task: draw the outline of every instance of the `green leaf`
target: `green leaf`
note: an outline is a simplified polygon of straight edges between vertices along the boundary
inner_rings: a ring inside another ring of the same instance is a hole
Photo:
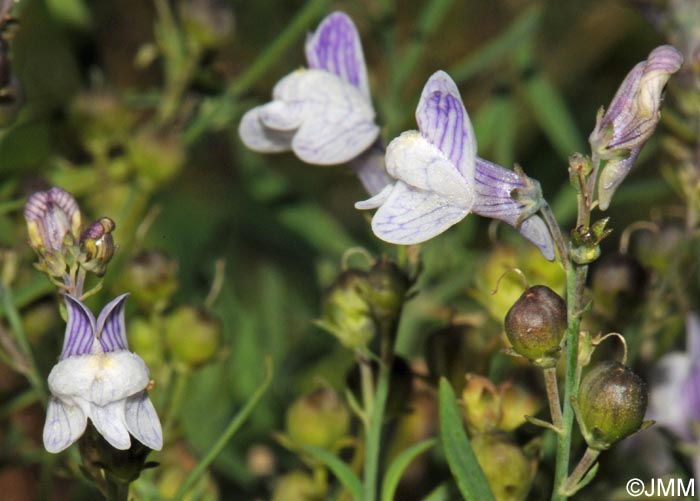
[[[449,68],[448,72],[458,85],[498,63],[513,52],[513,47],[517,47],[525,40],[532,38],[540,22],[542,9],[538,4],[527,9],[503,32],[496,38],[492,40]]]
[[[352,499],[362,499],[362,486],[361,481],[348,465],[343,462],[337,457],[325,449],[313,446],[304,446],[303,451],[322,463],[326,465],[341,483],[345,487],[350,491]]]
[[[382,487],[381,498],[382,501],[393,501],[395,492],[403,473],[407,467],[416,457],[432,447],[437,443],[437,439],[430,439],[413,445],[398,455],[388,468]]]
[[[546,76],[541,73],[537,73],[526,80],[524,87],[525,94],[535,118],[554,147],[562,157],[566,159],[575,152],[583,152],[584,144],[579,131],[564,99],[557,89]]]
[[[441,378],[439,390],[439,405],[440,439],[451,472],[463,497],[468,501],[484,501],[495,500],[491,490],[469,442],[463,426],[455,395],[449,383],[445,378]]]

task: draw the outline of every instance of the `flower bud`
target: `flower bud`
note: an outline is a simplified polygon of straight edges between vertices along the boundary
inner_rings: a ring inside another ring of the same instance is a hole
[[[560,353],[560,344],[567,327],[567,315],[566,304],[562,298],[548,287],[540,285],[526,289],[508,312],[505,318],[505,328],[507,336],[512,345],[514,351],[527,358],[540,367],[546,368],[555,366]]]
[[[299,398],[289,407],[286,417],[286,432],[290,440],[297,446],[314,446],[326,449],[332,450],[349,431],[350,419],[350,414],[345,404],[332,388],[321,387],[307,395]]]
[[[24,215],[27,225],[30,246],[39,254],[40,265],[53,276],[63,276],[67,265],[66,261],[70,258],[72,245],[77,242],[81,221],[81,215],[77,202],[67,191],[54,187],[49,190],[34,193],[26,202],[24,210]]]
[[[605,113],[599,112],[596,126],[589,139],[593,151],[607,162],[600,176],[598,187],[599,208],[606,211],[615,191],[630,170],[641,149],[653,133],[659,121],[663,90],[671,75],[679,70],[683,62],[683,56],[670,44],[655,48],[646,60],[637,64],[626,77]]]
[[[410,281],[404,272],[394,263],[383,257],[371,268],[368,274],[369,285],[367,299],[373,310],[377,318],[381,321],[394,321],[398,315],[402,307],[405,295],[410,285]]]
[[[468,374],[466,379],[467,381],[462,393],[462,400],[464,408],[464,415],[467,426],[472,434],[477,433],[489,432],[497,430],[502,416],[502,410],[501,397],[497,388],[488,378],[478,375]]]
[[[112,234],[115,228],[115,222],[107,217],[103,217],[91,224],[82,234],[80,238],[80,247],[83,254],[81,262],[84,268],[100,276],[104,275],[107,266],[114,254],[116,248]]]
[[[509,381],[503,383],[496,387],[488,378],[473,374],[466,374],[466,384],[462,393],[465,420],[468,428],[472,434],[499,431],[510,432],[526,422],[524,416],[537,414],[542,405],[541,401],[524,388]]]
[[[366,346],[374,336],[378,329],[371,307],[367,300],[368,292],[371,287],[367,273],[354,269],[349,269],[342,273],[328,292],[324,301],[323,316],[317,324],[337,338],[345,346],[351,349],[356,349]]]
[[[623,325],[640,305],[643,299],[648,277],[646,271],[638,261],[628,254],[608,254],[593,265],[591,284],[593,295],[595,311],[609,320],[618,319]]]
[[[597,450],[607,449],[617,442],[639,430],[642,425],[647,406],[648,395],[645,382],[629,369],[618,362],[603,362],[591,369],[583,378],[580,386],[578,400],[578,416],[584,437],[590,448]]]
[[[533,464],[525,455],[519,446],[501,434],[480,434],[471,438],[471,446],[496,500],[524,500],[529,492],[533,475]]]
[[[173,357],[176,361],[192,367],[198,367],[210,361],[217,354],[221,339],[221,325],[218,319],[203,310],[190,306],[182,306],[167,316],[165,326],[165,337],[166,345],[171,352]]]
[[[276,482],[272,497],[272,501],[321,501],[325,497],[320,488],[315,483],[313,478],[307,473],[300,471],[294,471],[280,477]]]
[[[164,362],[164,349],[163,344],[159,330],[153,323],[144,318],[136,317],[130,321],[127,329],[129,345],[134,352],[139,354],[149,368],[152,374],[157,372],[159,368],[163,366]]]
[[[132,298],[136,300],[143,309],[150,310],[164,307],[178,288],[177,274],[178,270],[178,261],[161,251],[149,250],[144,250],[128,261],[121,279],[121,288],[132,291]]]
[[[141,180],[149,184],[148,188],[161,186],[170,180],[180,172],[185,163],[185,151],[179,138],[172,134],[164,133],[160,131],[143,130],[131,138],[127,146],[128,157],[139,172]]]
[[[232,36],[234,25],[234,14],[225,1],[219,0],[187,0],[181,4],[181,17],[187,36],[204,49],[212,49],[223,45]]]

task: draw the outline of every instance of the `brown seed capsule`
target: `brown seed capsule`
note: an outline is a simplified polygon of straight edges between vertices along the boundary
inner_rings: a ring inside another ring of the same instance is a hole
[[[529,359],[539,366],[545,368],[554,366],[559,355],[561,341],[567,326],[567,316],[566,305],[563,299],[548,287],[542,285],[538,285],[527,289],[510,309],[505,318],[505,328],[507,336],[515,352]]]

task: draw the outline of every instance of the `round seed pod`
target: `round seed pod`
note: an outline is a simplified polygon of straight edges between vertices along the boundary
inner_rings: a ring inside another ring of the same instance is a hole
[[[543,285],[537,285],[525,290],[520,297],[507,313],[505,319],[505,331],[514,351],[543,368],[552,367],[556,364],[560,350],[560,344],[567,327],[567,316],[566,305],[563,299],[549,288]]]
[[[642,379],[622,364],[608,361],[598,364],[584,376],[579,391],[578,403],[584,436],[589,446],[596,450],[604,450],[609,448],[615,443],[639,430],[642,425],[647,406],[648,396],[646,385]]]

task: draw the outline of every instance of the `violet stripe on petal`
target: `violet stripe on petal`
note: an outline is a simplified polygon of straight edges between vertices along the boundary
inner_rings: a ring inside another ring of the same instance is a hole
[[[91,349],[94,336],[94,318],[91,312],[77,299],[69,295],[65,295],[65,302],[68,313],[68,319],[62,352],[60,358],[62,360],[70,356],[83,355],[89,353]]]

